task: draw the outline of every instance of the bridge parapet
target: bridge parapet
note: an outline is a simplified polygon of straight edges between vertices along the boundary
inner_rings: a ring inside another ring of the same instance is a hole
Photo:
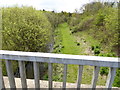
[[[11,89],[12,88],[16,88],[13,72],[12,68],[12,64],[11,61],[18,61],[19,65],[20,73],[22,88],[27,88],[26,76],[25,67],[25,61],[29,61],[33,62],[34,75],[35,83],[35,88],[40,88],[39,75],[39,65],[37,65],[41,62],[45,62],[48,63],[48,78],[49,82],[48,84],[49,88],[52,88],[53,86],[52,75],[53,71],[52,73],[53,68],[52,64],[55,63],[64,64],[63,79],[63,88],[66,88],[67,70],[67,65],[70,64],[74,64],[79,66],[78,68],[78,72],[77,83],[76,88],[80,88],[82,77],[83,70],[83,66],[86,65],[94,66],[93,77],[91,83],[91,88],[96,88],[96,85],[100,69],[100,67],[108,67],[110,68],[107,81],[106,82],[106,88],[112,88],[112,84],[114,80],[114,78],[116,74],[116,69],[119,68],[120,68],[120,61],[118,59],[120,58],[106,57],[94,56],[76,55],[57,54],[50,53],[32,52],[13,51],[12,51],[0,50],[0,59],[1,59],[5,60],[6,64],[6,67],[9,81]],[[0,86],[4,88],[5,88],[3,78],[2,76],[0,79]],[[2,73],[2,69],[0,69],[1,74]]]

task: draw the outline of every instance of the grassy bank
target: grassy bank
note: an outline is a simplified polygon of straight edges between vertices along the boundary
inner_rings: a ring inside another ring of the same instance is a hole
[[[93,38],[90,38],[90,35],[88,38],[86,33],[84,37],[84,33],[80,33],[80,32],[73,35],[74,34],[71,34],[69,27],[67,23],[62,23],[64,24],[60,24],[58,27],[57,29],[56,27],[56,37],[55,42],[56,40],[56,45],[54,46],[58,46],[54,48],[56,52],[55,53],[69,54],[78,55],[86,54],[87,55],[92,55],[92,52],[89,50],[90,48],[89,44],[90,45],[96,43],[97,41],[94,42],[94,40],[91,39]],[[68,65],[67,81],[68,82],[73,82],[75,83],[77,81],[77,77],[78,65]],[[84,68],[82,78],[82,83],[86,84],[90,84],[92,79],[92,75],[93,67],[91,66],[84,66]],[[105,84],[106,76],[99,76],[98,84],[100,85],[104,85]],[[58,75],[59,76],[54,78],[54,79],[59,77],[60,78],[59,81],[62,81],[62,75],[60,73],[61,77]],[[89,41],[90,40],[92,40],[91,44]],[[62,68],[61,67],[61,66],[58,65],[58,67]]]

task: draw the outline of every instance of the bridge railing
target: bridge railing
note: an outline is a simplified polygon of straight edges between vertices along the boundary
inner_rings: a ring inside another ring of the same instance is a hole
[[[78,55],[73,55],[57,54],[49,53],[31,52],[13,51],[0,50],[0,59],[3,60],[1,59],[5,60],[6,64],[6,68],[10,85],[11,88],[16,88],[14,77],[13,71],[12,69],[12,65],[11,61],[17,60],[19,64],[19,68],[22,87],[23,88],[27,88],[26,78],[25,65],[25,61],[29,61],[33,62],[34,76],[35,84],[35,88],[40,88],[39,75],[39,68],[38,63],[43,62],[44,62],[48,63],[48,77],[49,83],[48,88],[52,88],[53,87],[52,80],[52,72],[53,68],[52,64],[55,63],[64,64],[63,79],[63,88],[66,88],[67,70],[67,65],[70,64],[78,65],[79,66],[78,71],[77,83],[76,88],[80,88],[82,78],[83,66],[86,65],[94,66],[93,76],[92,79],[91,84],[91,88],[96,88],[96,85],[100,69],[100,67],[110,67],[108,77],[106,83],[106,88],[112,88],[112,84],[114,80],[114,78],[116,74],[116,69],[119,68],[120,68],[120,60],[119,62],[118,58],[108,57],[90,56]],[[5,88],[4,81],[3,82],[3,77],[1,77],[0,80],[1,81],[0,84],[1,87]],[[0,73],[2,73],[2,69],[0,66]]]

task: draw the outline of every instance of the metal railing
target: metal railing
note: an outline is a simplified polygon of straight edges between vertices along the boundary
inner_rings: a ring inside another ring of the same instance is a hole
[[[76,88],[80,88],[82,78],[83,66],[86,65],[94,66],[93,76],[92,79],[91,84],[91,88],[96,88],[96,85],[99,73],[100,67],[108,67],[110,68],[108,76],[106,83],[106,88],[112,88],[112,84],[114,80],[114,78],[116,74],[116,69],[119,68],[120,68],[120,60],[119,62],[118,58],[108,57],[90,56],[78,55],[73,55],[57,54],[49,53],[31,52],[13,51],[0,50],[0,59],[6,60],[5,61],[6,63],[6,67],[9,81],[11,89],[12,88],[16,88],[13,72],[12,67],[11,61],[13,60],[17,60],[19,64],[20,74],[21,81],[22,87],[23,88],[27,88],[26,78],[25,65],[24,61],[29,61],[33,62],[34,74],[35,84],[35,88],[40,88],[39,75],[39,68],[38,63],[40,62],[44,62],[48,63],[48,74],[49,88],[51,88],[53,87],[52,82],[52,72],[53,68],[52,64],[55,63],[64,64],[63,79],[63,88],[66,88],[67,70],[67,65],[70,64],[79,65],[78,72],[77,83]],[[5,88],[4,84],[3,77],[0,77],[1,81],[0,86],[4,88]],[[2,71],[0,68],[0,73],[2,73]]]

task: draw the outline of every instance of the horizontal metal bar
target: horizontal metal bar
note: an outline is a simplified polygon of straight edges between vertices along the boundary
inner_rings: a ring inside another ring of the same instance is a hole
[[[76,55],[70,55],[60,54],[44,53],[32,52],[28,52],[12,51],[8,51],[0,50],[0,59],[5,59],[14,60],[23,61],[21,60],[28,61],[44,62],[50,63],[54,63],[69,64],[84,65],[98,66],[105,67],[116,67],[120,68],[120,60],[119,62],[118,58],[108,57],[90,56]]]

